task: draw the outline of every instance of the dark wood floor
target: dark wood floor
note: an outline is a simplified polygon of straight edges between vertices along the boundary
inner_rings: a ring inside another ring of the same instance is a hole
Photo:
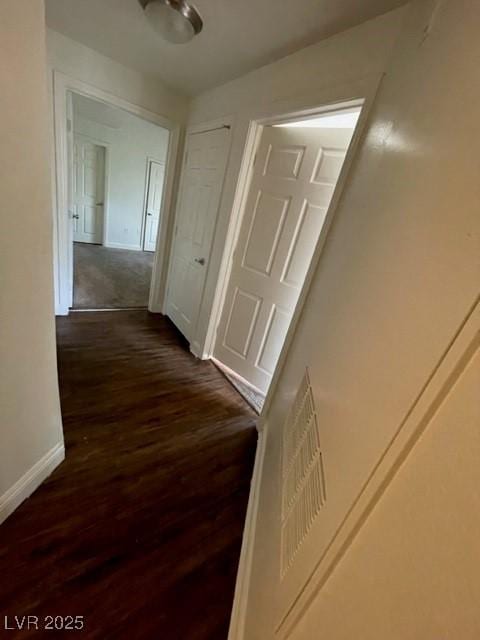
[[[3,615],[85,616],[86,631],[81,632],[48,632],[54,638],[78,636],[97,639],[226,640],[256,442],[255,420],[253,412],[211,363],[194,360],[180,336],[167,320],[141,311],[101,313],[80,313],[58,320],[58,354],[67,459],[30,499],[0,527],[0,638],[40,638],[48,633],[3,631]]]

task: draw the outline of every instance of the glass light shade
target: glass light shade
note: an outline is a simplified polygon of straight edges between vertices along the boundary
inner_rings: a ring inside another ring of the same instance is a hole
[[[152,26],[162,38],[169,42],[176,44],[181,44],[189,41],[195,36],[195,30],[191,21],[181,11],[179,5],[163,0],[152,0],[145,8],[145,13]]]

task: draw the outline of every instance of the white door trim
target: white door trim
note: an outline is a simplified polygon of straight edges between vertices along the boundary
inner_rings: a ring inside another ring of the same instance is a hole
[[[227,152],[227,156],[221,191],[212,240],[211,249],[214,247],[216,229],[222,200],[224,187],[230,159],[233,135],[233,126],[234,120],[233,116],[225,116],[225,117],[213,120],[205,121],[194,125],[188,126],[185,132],[181,164],[181,170],[177,193],[177,196],[182,193],[185,175],[183,170],[186,162],[187,146],[187,141],[189,135],[223,127],[230,129]],[[168,295],[168,289],[170,285],[170,279],[172,272],[172,265],[174,253],[174,245],[175,241],[174,232],[178,214],[179,198],[177,198],[173,223],[171,248],[169,257],[167,283],[165,288],[164,305],[161,312],[166,313],[166,302]],[[203,358],[204,345],[201,345],[195,338],[190,345],[190,350],[196,357]],[[205,283],[207,282],[209,271],[210,261],[208,262]],[[205,285],[200,302],[200,308],[201,310],[205,291]]]
[[[330,206],[293,316],[290,325],[264,405],[263,414],[266,414],[298,322],[311,282],[339,203],[349,171],[365,127],[368,116],[384,74],[379,73],[342,85],[324,88],[309,95],[287,100],[278,100],[272,110],[253,113],[249,119],[248,131],[228,228],[225,241],[225,247],[220,268],[205,341],[199,350],[202,358],[207,359],[213,356],[215,342],[233,264],[233,257],[241,227],[250,185],[255,155],[265,125],[343,108],[362,105],[362,110],[338,180]]]
[[[72,266],[72,241],[68,197],[67,102],[67,92],[72,92],[101,101],[111,106],[117,107],[167,129],[170,133],[166,162],[165,187],[162,200],[161,217],[153,268],[149,302],[149,310],[153,312],[161,312],[164,304],[171,232],[170,213],[173,208],[176,171],[176,163],[181,129],[179,124],[160,114],[152,112],[84,82],[54,70],[53,75],[53,115],[55,158],[54,228],[55,301],[55,311],[57,315],[69,315],[71,282],[73,275]]]

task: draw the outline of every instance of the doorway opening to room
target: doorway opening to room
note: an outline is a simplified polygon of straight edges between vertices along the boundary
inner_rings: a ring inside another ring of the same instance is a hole
[[[281,355],[288,347],[289,330],[294,328],[314,270],[320,256],[346,174],[346,158],[356,132],[363,101],[359,100],[307,115],[278,118],[268,122],[257,123],[248,172],[245,179],[236,233],[224,287],[213,350],[213,360],[250,404],[260,413],[277,367],[281,367]]]
[[[163,312],[168,267],[177,156],[181,127],[173,120],[59,72],[53,71],[53,110],[55,157],[55,204],[54,227],[55,307],[56,315],[67,315],[72,311],[110,309],[148,308],[152,312]]]
[[[73,292],[71,310],[81,310],[146,308],[148,304],[161,210],[169,136],[168,130],[123,110],[71,91],[68,167],[71,214],[73,225]]]

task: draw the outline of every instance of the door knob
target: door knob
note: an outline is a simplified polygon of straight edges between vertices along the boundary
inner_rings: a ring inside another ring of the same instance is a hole
[[[205,258],[195,258],[195,262],[196,262],[201,265],[205,265]]]
[[[74,219],[78,219],[80,218],[79,214],[73,214],[72,217]]]
[[[147,216],[151,216],[154,214],[151,213],[147,213]]]
[[[96,203],[96,206],[104,206],[104,203],[102,202],[98,202],[100,203]]]

